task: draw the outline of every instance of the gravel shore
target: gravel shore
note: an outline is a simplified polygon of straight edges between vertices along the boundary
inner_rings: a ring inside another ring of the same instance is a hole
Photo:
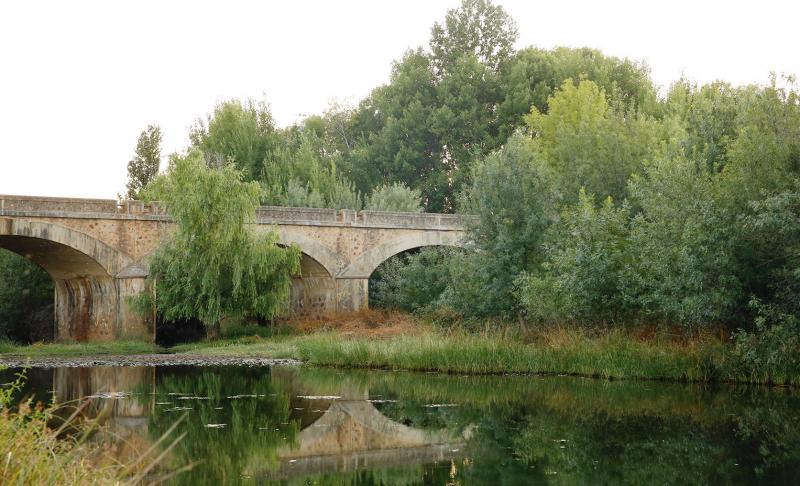
[[[300,361],[289,359],[274,359],[247,357],[220,357],[194,356],[186,354],[146,354],[144,355],[118,355],[84,356],[44,357],[29,358],[18,356],[0,356],[0,366],[12,368],[26,367],[41,368],[68,367],[89,367],[108,366],[117,367],[124,366],[131,367],[154,366],[246,366],[251,367],[281,365],[299,365]]]

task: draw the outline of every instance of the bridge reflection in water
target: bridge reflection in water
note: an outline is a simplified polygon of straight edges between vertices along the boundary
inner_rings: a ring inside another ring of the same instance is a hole
[[[284,479],[301,476],[429,464],[461,457],[471,429],[419,428],[401,423],[386,416],[376,407],[393,400],[371,399],[369,389],[361,383],[343,382],[336,388],[324,384],[321,396],[319,384],[305,381],[302,373],[290,368],[274,368],[264,373],[269,381],[268,388],[248,383],[255,393],[242,395],[245,389],[239,385],[237,393],[223,386],[215,390],[203,381],[217,381],[218,375],[195,375],[185,368],[125,367],[97,367],[93,368],[62,368],[45,371],[52,375],[53,389],[58,403],[75,402],[86,397],[93,398],[82,413],[88,418],[97,418],[107,426],[100,439],[113,440],[116,459],[129,463],[152,445],[180,414],[187,413],[190,419],[180,426],[189,428],[186,447],[177,449],[166,462],[169,466],[188,461],[199,461],[215,470],[214,461],[201,455],[232,456],[224,462],[234,462],[242,476],[266,479]],[[212,444],[220,432],[235,434],[242,449],[233,444]],[[254,445],[250,436],[272,432],[279,440]],[[215,426],[245,430],[212,431]],[[268,403],[263,409],[253,405],[253,400]],[[226,410],[226,404],[247,404]],[[223,371],[236,372],[236,368]]]
[[[780,389],[641,382],[529,376],[461,376],[419,373],[317,369],[306,367],[165,368],[146,368],[30,370],[26,387],[44,401],[52,389],[60,401],[96,395],[86,414],[104,418],[117,442],[114,450],[121,459],[137,457],[185,415],[174,434],[186,434],[158,467],[167,472],[199,460],[193,469],[174,478],[172,484],[210,484],[672,484],[795,484],[800,473],[800,391],[790,388]],[[9,381],[15,370],[0,371],[0,383]]]

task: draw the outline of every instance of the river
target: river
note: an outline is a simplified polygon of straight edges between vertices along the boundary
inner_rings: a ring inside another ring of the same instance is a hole
[[[609,381],[557,376],[500,376],[484,377],[398,372],[319,369],[302,366],[242,367],[156,366],[152,367],[29,368],[23,393],[46,402],[54,396],[59,403],[93,396],[85,415],[107,418],[103,440],[113,440],[115,456],[128,462],[161,438],[180,417],[185,416],[170,436],[185,435],[158,465],[162,472],[192,463],[194,468],[173,478],[170,484],[409,484],[796,484],[800,473],[800,395],[792,389],[674,384],[659,382]],[[17,370],[0,371],[0,382],[9,382]]]

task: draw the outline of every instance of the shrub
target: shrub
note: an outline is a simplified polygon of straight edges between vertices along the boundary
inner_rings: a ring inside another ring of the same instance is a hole
[[[422,198],[420,190],[410,188],[400,181],[394,183],[381,185],[375,188],[372,194],[367,200],[365,209],[373,211],[416,212],[422,212]]]
[[[542,272],[536,274],[526,273],[518,279],[518,296],[529,317],[540,321],[551,322],[578,319],[586,322],[612,320],[627,311],[622,291],[625,268],[628,263],[628,209],[624,206],[617,208],[609,197],[600,207],[596,207],[593,198],[581,189],[578,204],[564,211],[560,222],[550,230],[544,248],[546,259],[542,266]]]
[[[749,331],[741,330],[734,335],[735,345],[735,355],[740,375],[757,382],[783,383],[800,374],[800,319],[795,315],[783,313],[775,306],[763,304],[754,299],[750,305],[755,311],[754,329]]]

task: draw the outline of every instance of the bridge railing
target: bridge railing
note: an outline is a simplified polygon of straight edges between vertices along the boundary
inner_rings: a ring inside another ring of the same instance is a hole
[[[59,211],[82,212],[114,213],[118,212],[118,203],[114,200],[66,198],[26,196],[12,196],[0,195],[0,211]]]
[[[473,218],[451,214],[392,212],[340,209],[282,207],[274,206],[264,206],[257,208],[255,218],[257,223],[268,224],[342,225],[376,227],[461,229]],[[147,203],[133,200],[120,201],[114,200],[0,195],[0,215],[13,216],[88,217],[109,217],[119,219],[169,219],[165,205],[156,201]]]

